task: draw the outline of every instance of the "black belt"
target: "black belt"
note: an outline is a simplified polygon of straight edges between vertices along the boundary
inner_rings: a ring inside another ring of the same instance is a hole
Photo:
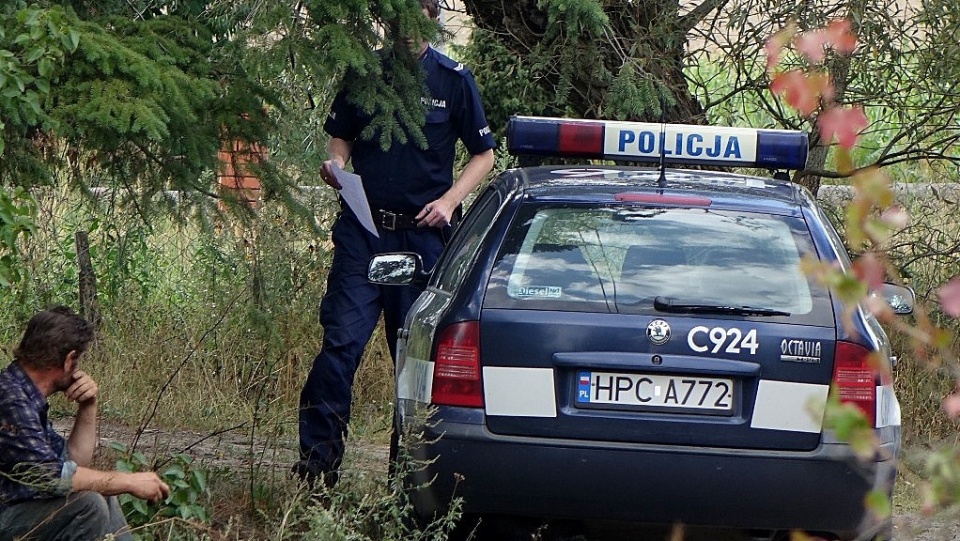
[[[418,228],[418,221],[415,214],[409,214],[399,213],[382,209],[373,209],[372,213],[375,224],[379,227],[386,230],[391,230],[414,229]]]

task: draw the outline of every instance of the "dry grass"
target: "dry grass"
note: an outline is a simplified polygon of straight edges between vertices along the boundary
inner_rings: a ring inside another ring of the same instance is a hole
[[[103,420],[132,432],[143,425],[169,435],[179,428],[198,438],[234,427],[241,441],[251,442],[243,451],[264,461],[259,465],[219,469],[230,462],[213,450],[204,463],[215,475],[213,505],[218,539],[294,538],[311,527],[302,495],[286,474],[286,461],[295,453],[297,406],[300,389],[320,345],[322,330],[316,317],[329,263],[326,239],[284,218],[282,212],[268,206],[255,228],[212,228],[153,224],[152,230],[131,228],[126,223],[92,230],[104,322],[101,339],[85,366],[101,383]],[[38,307],[54,303],[75,304],[75,273],[71,247],[72,231],[86,226],[87,209],[56,198],[46,202],[46,221],[26,248],[28,281],[20,290],[1,299],[0,337],[8,354],[27,317]],[[382,480],[393,401],[393,368],[382,326],[376,329],[356,378],[352,429],[347,461],[349,475],[359,484]],[[894,239],[893,256],[929,310],[956,333],[957,322],[935,312],[935,289],[960,268],[960,227],[954,217],[956,205],[913,201],[915,223]],[[900,361],[895,370],[896,385],[903,409],[904,436],[909,445],[924,447],[958,440],[960,424],[947,418],[939,407],[944,396],[954,388],[953,366],[946,362],[936,367],[915,358],[910,344],[901,336],[892,336],[892,346]],[[918,488],[923,482],[922,464],[904,463],[895,503],[899,512],[918,509]],[[171,441],[157,456],[183,449],[194,441]],[[69,405],[54,403],[54,410],[69,411]]]

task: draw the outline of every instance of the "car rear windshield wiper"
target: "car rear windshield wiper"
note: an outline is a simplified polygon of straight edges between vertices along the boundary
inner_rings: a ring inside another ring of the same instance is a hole
[[[681,313],[714,314],[726,314],[750,316],[788,316],[791,314],[785,311],[767,308],[746,306],[722,305],[687,303],[679,302],[675,299],[668,297],[657,296],[654,300],[654,307],[657,311]]]

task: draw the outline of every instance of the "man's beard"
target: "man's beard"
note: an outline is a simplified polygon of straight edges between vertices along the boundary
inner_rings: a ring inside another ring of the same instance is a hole
[[[59,392],[64,392],[72,385],[73,381],[73,373],[66,373],[56,380],[56,390]]]

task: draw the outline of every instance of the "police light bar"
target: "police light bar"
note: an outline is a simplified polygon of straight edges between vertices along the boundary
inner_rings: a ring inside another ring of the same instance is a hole
[[[758,129],[692,125],[513,116],[508,123],[508,150],[514,155],[577,157],[623,161],[701,165],[756,167],[770,169],[801,169],[805,167],[808,149],[807,133],[799,131]]]

